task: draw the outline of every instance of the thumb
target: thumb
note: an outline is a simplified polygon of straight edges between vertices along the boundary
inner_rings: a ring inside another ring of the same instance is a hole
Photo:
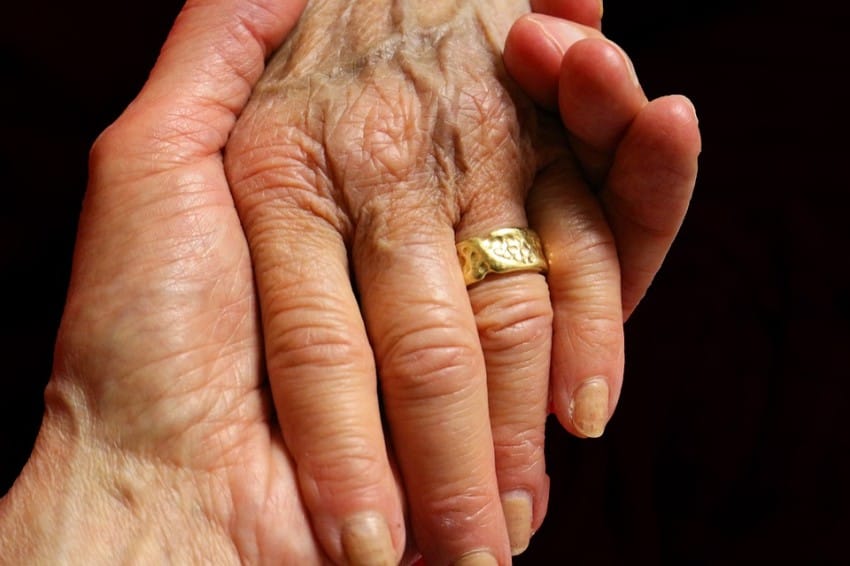
[[[144,88],[123,114],[99,136],[91,151],[89,183],[79,229],[70,292],[121,281],[126,287],[200,272],[211,278],[218,271],[231,269],[239,257],[247,255],[241,229],[233,207],[220,154],[230,132],[264,66],[265,58],[292,28],[306,0],[189,0],[178,16]],[[217,252],[228,255],[227,262],[209,253],[214,245]],[[171,271],[164,274],[153,269],[171,266]],[[187,260],[194,262],[188,270]]]
[[[98,180],[114,182],[129,181],[217,154],[224,146],[230,131],[263,70],[266,57],[281,43],[302,12],[306,0],[189,0],[178,15],[145,86],[119,119],[98,138],[92,152]]]

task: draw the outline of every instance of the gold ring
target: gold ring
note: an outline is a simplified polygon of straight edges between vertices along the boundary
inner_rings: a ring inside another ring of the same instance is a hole
[[[464,240],[456,244],[458,257],[466,285],[471,285],[485,278],[489,273],[506,273],[520,271],[546,272],[548,266],[539,236],[532,230],[527,228],[504,228],[492,232],[485,237],[475,237]]]

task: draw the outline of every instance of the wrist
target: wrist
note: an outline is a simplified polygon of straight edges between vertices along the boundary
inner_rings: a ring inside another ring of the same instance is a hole
[[[85,432],[88,419],[70,419],[68,411],[59,410],[48,401],[48,408],[32,455],[11,490],[0,502],[0,553],[13,563],[27,564],[78,563],[123,563],[128,561],[146,563],[192,563],[200,557],[217,556],[228,557],[237,562],[234,549],[220,524],[211,520],[201,499],[199,486],[185,472],[129,454]]]
[[[510,26],[521,16],[529,12],[528,0],[404,0],[400,2],[392,0],[327,0],[308,4],[296,30],[288,39],[286,43],[301,43],[309,49],[309,56],[304,54],[300,57],[321,68],[321,61],[327,58],[337,66],[330,70],[337,74],[345,67],[356,67],[369,59],[378,59],[393,51],[394,42],[405,36],[427,37],[432,40],[453,28],[468,37],[485,36],[496,43],[500,52]],[[438,46],[426,40],[422,43],[432,49]],[[346,47],[340,51],[341,42]],[[428,36],[435,32],[435,37]]]

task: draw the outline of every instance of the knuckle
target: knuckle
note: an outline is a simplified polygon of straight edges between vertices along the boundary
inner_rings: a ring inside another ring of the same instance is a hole
[[[466,337],[461,330],[439,324],[427,324],[420,327],[400,332],[390,345],[382,359],[381,368],[382,377],[392,396],[407,400],[415,400],[452,397],[463,394],[476,383],[476,367],[481,368],[483,359],[474,337]]]
[[[553,313],[548,293],[529,295],[533,292],[522,291],[513,293],[492,293],[482,300],[487,304],[481,305],[481,300],[474,302],[477,307],[475,316],[483,349],[489,353],[515,351],[519,348],[532,352],[548,343],[552,330]]]
[[[218,119],[211,111],[201,108],[189,113],[157,113],[157,108],[135,108],[131,107],[102,132],[93,143],[89,152],[89,166],[92,173],[104,173],[116,180],[134,181],[190,163],[224,147],[225,139],[218,129],[210,125]]]
[[[569,263],[577,270],[597,268],[600,264],[608,264],[617,260],[615,243],[613,235],[609,230],[598,229],[591,225],[585,225],[576,226],[569,234],[568,255],[573,260]]]
[[[267,343],[267,355],[270,373],[279,375],[298,370],[308,370],[314,372],[318,370],[360,365],[367,355],[371,356],[371,351],[358,332],[352,332],[351,326],[337,308],[329,306],[327,297],[302,296],[297,299],[287,298],[281,301],[271,302],[267,309],[265,329],[268,334]],[[312,387],[315,382],[311,380],[297,380],[293,387]]]
[[[328,175],[322,144],[298,126],[275,127],[275,139],[266,141],[263,134],[253,134],[244,130],[233,138],[228,146],[226,161],[234,198],[247,231],[254,232],[258,223],[270,226],[280,226],[280,221],[291,221],[306,217],[321,219],[341,233],[349,230],[345,214],[336,199],[332,181]]]
[[[311,447],[306,458],[299,458],[299,472],[309,477],[316,484],[318,491],[334,498],[340,494],[370,489],[381,480],[388,471],[388,464],[383,450],[376,449],[376,445],[368,436],[352,434],[334,427],[324,434],[324,438],[320,437],[311,439]]]
[[[619,289],[620,269],[615,243],[609,231],[603,233],[593,230],[585,230],[577,233],[559,252],[556,261],[550,263],[550,275],[548,279],[551,295],[577,304],[583,301],[591,304],[595,302],[606,302],[605,298],[611,296],[612,289]]]
[[[412,258],[422,256],[427,262],[431,259],[428,255],[444,243],[447,236],[445,227],[450,226],[449,213],[430,203],[423,201],[421,194],[412,191],[407,194],[376,195],[360,206],[353,221],[355,227],[349,238],[352,243],[352,258],[356,271],[358,266],[381,266],[388,269]],[[409,268],[396,270],[398,277],[390,283],[392,293],[412,285],[420,286],[422,282],[421,270]],[[407,301],[411,309],[433,309],[428,305],[420,306],[430,298],[428,293],[421,293],[416,300]],[[420,318],[417,314],[405,317],[411,322]],[[408,330],[403,328],[392,330],[396,333]]]
[[[582,351],[598,351],[602,348],[609,349],[621,347],[623,341],[622,316],[618,313],[608,312],[602,309],[598,309],[571,314],[569,338],[575,349]]]
[[[532,427],[502,426],[494,428],[494,449],[498,470],[502,473],[520,474],[532,472],[544,462],[544,430],[540,427]]]
[[[227,147],[226,163],[231,174],[231,182],[241,189],[247,181],[258,177],[262,179],[263,175],[276,172],[306,169],[317,172],[322,169],[321,143],[297,125],[276,124],[272,131],[264,131],[249,118],[247,124],[236,129]]]
[[[89,160],[90,168],[97,169],[101,164],[110,162],[113,157],[114,157],[120,141],[123,137],[123,131],[120,119],[110,125],[101,132],[94,141],[89,152]]]
[[[496,516],[498,501],[489,490],[482,485],[469,485],[468,480],[461,484],[459,482],[446,484],[422,501],[422,511],[421,516],[426,517],[428,521],[436,531],[435,535],[438,540],[447,537],[455,538],[464,534],[477,531]]]
[[[92,183],[90,185],[96,187],[101,183],[95,182],[104,177],[109,177],[111,181],[133,180],[155,172],[155,162],[150,159],[151,144],[145,142],[144,133],[139,131],[138,121],[135,122],[122,115],[99,134],[92,144],[89,151],[89,166]]]
[[[353,365],[362,359],[363,346],[346,336],[344,331],[316,326],[304,327],[290,328],[290,329],[273,337],[267,351],[269,370],[273,375],[283,375],[302,370],[315,371],[346,368]],[[315,385],[316,381],[299,380],[291,385],[293,389],[301,387],[309,389]],[[322,403],[321,394],[316,394],[315,403]],[[327,396],[333,396],[333,391],[326,391]]]

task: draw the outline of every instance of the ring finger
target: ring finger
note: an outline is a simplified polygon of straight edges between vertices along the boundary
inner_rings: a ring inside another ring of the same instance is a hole
[[[546,511],[548,496],[548,482],[545,471],[544,446],[544,432],[547,413],[552,327],[552,310],[546,278],[541,273],[517,272],[490,275],[468,287],[469,299],[473,309],[486,366],[489,406],[499,488],[513,555],[519,554],[527,548],[532,532],[540,526]],[[486,237],[497,229],[527,226],[523,205],[512,201],[512,195],[490,189],[489,198],[501,199],[501,205],[480,205],[467,214],[457,232],[458,240]],[[520,246],[526,243],[512,233],[486,240],[499,244]]]
[[[545,275],[524,270],[500,274],[493,273],[467,286],[486,367],[489,408],[499,489],[513,556],[519,554],[528,546],[531,533],[542,524],[548,501],[548,479],[545,472],[544,437],[548,401],[552,327],[552,307]],[[470,133],[464,151],[468,161],[484,165],[465,171],[461,193],[470,197],[461,204],[462,213],[455,227],[458,243],[474,237],[494,244],[496,253],[501,246],[518,249],[529,243],[524,233],[511,231],[489,238],[495,230],[528,227],[525,206],[526,191],[532,180],[534,155],[518,141],[520,134],[499,126],[512,121],[498,119],[498,113],[484,104],[485,113],[459,112],[461,129]],[[469,96],[469,107],[478,107],[487,97]],[[525,164],[514,169],[492,164]]]

